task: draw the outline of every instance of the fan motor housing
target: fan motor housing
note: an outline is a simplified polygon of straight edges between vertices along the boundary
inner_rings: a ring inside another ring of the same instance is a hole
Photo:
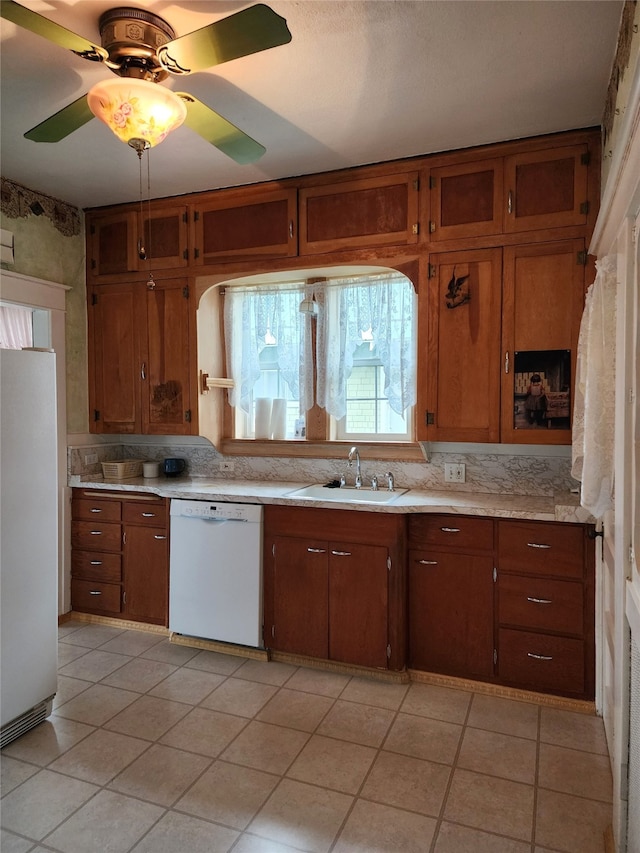
[[[124,77],[133,77],[158,82],[166,78],[169,74],[161,65],[157,57],[157,49],[175,38],[175,31],[164,19],[148,11],[129,7],[118,7],[100,15],[99,24],[102,46],[110,54],[106,63],[113,72]]]

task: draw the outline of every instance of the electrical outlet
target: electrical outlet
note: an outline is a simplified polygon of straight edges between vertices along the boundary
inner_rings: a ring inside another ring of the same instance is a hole
[[[445,463],[444,467],[445,477],[445,482],[464,483],[466,479],[465,472],[465,463]]]
[[[235,462],[232,460],[221,460],[219,466],[219,470],[225,472],[230,473],[234,471],[235,466]]]
[[[84,465],[90,465],[98,463],[98,455],[95,453],[89,453],[84,455]]]

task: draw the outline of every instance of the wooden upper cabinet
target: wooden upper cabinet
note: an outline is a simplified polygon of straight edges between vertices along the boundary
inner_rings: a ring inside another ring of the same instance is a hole
[[[578,335],[584,302],[584,243],[581,238],[547,243],[530,244],[505,248],[502,320],[502,371],[501,440],[505,442],[547,444],[569,444],[571,440],[571,421]],[[532,385],[532,378],[536,374],[539,380]]]
[[[546,149],[507,157],[505,161],[505,233],[579,225],[583,226],[587,224],[588,204],[587,183],[589,159],[588,144]]]
[[[137,212],[133,209],[129,209],[103,215],[88,214],[87,219],[88,255],[88,270],[90,275],[95,276],[110,275],[131,272],[137,270]]]
[[[502,250],[498,249],[482,249],[431,255],[427,298],[419,303],[419,362],[418,375],[427,379],[418,389],[418,439],[437,441],[494,442],[499,441],[500,357],[500,323]]]
[[[188,217],[186,205],[178,206],[152,207],[148,210],[144,204],[139,216],[140,222],[137,250],[138,264],[137,268],[144,271],[148,270],[176,268],[186,266],[188,262]],[[140,257],[143,250],[147,258]]]
[[[330,252],[338,249],[407,244],[417,243],[418,237],[418,200],[419,180],[417,172],[413,172],[347,181],[301,189],[299,193],[300,226],[299,245],[299,255]]]
[[[195,264],[207,264],[235,260],[250,260],[254,258],[273,258],[295,256],[297,251],[297,189],[257,192],[250,196],[245,193],[222,194],[193,206],[192,250]]]
[[[501,233],[503,229],[503,158],[496,158],[482,161],[452,165],[431,169],[428,182],[431,206],[431,210],[427,240],[435,242],[451,239],[464,239]]]

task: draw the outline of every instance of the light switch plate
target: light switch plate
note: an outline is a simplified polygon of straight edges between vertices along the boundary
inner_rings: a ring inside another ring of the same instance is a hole
[[[444,467],[445,477],[444,476],[445,482],[464,483],[466,479],[466,467],[464,463],[445,463]]]

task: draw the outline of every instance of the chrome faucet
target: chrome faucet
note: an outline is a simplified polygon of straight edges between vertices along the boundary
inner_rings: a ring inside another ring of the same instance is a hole
[[[356,466],[355,489],[361,489],[362,485],[361,463],[360,458],[359,451],[357,446],[353,446],[350,450],[348,456],[348,463],[350,468],[355,455],[356,462]]]
[[[389,471],[387,475],[388,491],[395,491],[395,482],[393,473]]]

